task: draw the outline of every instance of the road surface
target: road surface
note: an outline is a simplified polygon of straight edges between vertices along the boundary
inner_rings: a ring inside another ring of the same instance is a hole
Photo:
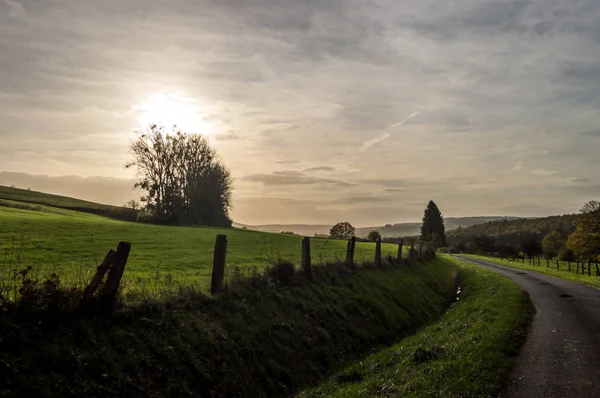
[[[507,383],[500,395],[502,397],[538,397],[551,398],[574,397],[600,397],[600,290],[535,272],[505,267],[486,261],[460,257],[465,261],[501,273],[518,284],[524,291],[528,292],[537,311],[525,344]]]

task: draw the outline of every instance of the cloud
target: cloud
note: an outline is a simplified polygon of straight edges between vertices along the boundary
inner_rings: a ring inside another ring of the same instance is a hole
[[[334,171],[337,169],[335,167],[325,166],[319,166],[317,167],[313,167],[305,169],[304,172],[308,173],[311,172],[317,172],[322,171],[329,172]]]
[[[361,152],[365,151],[377,144],[381,142],[386,140],[392,136],[392,134],[387,132],[382,134],[378,137],[374,139],[370,140],[364,141],[360,149]],[[406,118],[389,126],[389,129],[394,129],[401,126],[407,122],[411,118],[419,114],[418,112],[414,112],[409,114]]]
[[[537,168],[539,169],[535,169],[531,170],[531,173],[536,176],[551,176],[556,174],[557,172],[553,170],[549,170],[541,168]]]
[[[336,203],[344,204],[348,204],[352,205],[357,204],[368,204],[385,202],[387,201],[385,198],[368,196],[358,196],[354,197],[350,197],[342,198],[336,201]]]
[[[275,161],[275,163],[280,164],[296,164],[300,162],[298,160],[286,159],[282,159],[284,160],[279,160]]]
[[[518,161],[514,163],[510,170],[512,172],[516,172],[520,171],[524,168],[524,164],[522,161]]]
[[[266,186],[282,186],[305,185],[320,185],[338,187],[347,187],[355,185],[355,184],[346,181],[329,178],[323,178],[308,176],[300,172],[292,171],[275,171],[270,174],[256,174],[248,175],[242,178],[245,181],[260,183]]]
[[[224,141],[239,140],[243,138],[239,135],[231,131],[228,131],[228,132],[216,134],[214,136],[215,139],[219,141]]]
[[[376,144],[385,140],[391,137],[391,133],[383,133],[377,138],[363,142],[362,147],[361,145],[360,151],[365,151],[370,148]]]
[[[20,19],[26,16],[27,14],[25,9],[23,5],[16,0],[2,0],[2,2],[9,10],[9,15],[14,18],[16,19]]]

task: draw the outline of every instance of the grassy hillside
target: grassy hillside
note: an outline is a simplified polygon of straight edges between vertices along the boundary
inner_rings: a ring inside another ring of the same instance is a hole
[[[395,342],[438,318],[446,309],[456,290],[455,279],[456,265],[446,259],[436,259],[428,263],[386,269],[362,269],[355,273],[345,271],[317,272],[315,283],[300,283],[291,287],[259,289],[249,287],[211,299],[194,293],[185,293],[177,300],[141,306],[127,307],[111,317],[77,318],[34,313],[31,317],[0,316],[0,329],[5,332],[0,339],[0,396],[62,397],[69,396],[118,396],[137,397],[160,396],[245,397],[274,397],[287,396],[322,379],[348,362],[356,360],[372,350]]]
[[[473,236],[482,235],[490,236],[496,238],[496,243],[500,244],[519,245],[527,239],[535,238],[539,240],[552,231],[559,231],[562,235],[566,237],[573,231],[575,222],[578,216],[575,214],[570,215],[553,216],[541,218],[494,221],[454,230],[447,233],[449,243],[456,245],[462,242],[470,242]]]
[[[301,255],[301,237],[236,229],[164,226],[119,221],[100,216],[41,205],[36,205],[4,200],[4,205],[0,207],[0,273],[5,273],[12,269],[31,265],[36,270],[44,273],[57,272],[64,280],[75,281],[89,278],[108,250],[116,247],[120,240],[130,241],[132,249],[123,280],[135,282],[131,287],[157,288],[167,282],[175,284],[206,284],[211,273],[215,238],[217,234],[225,234],[228,238],[228,271],[237,266],[245,272],[254,267],[263,267],[278,258],[288,259],[298,265]],[[312,239],[312,257],[314,263],[336,260],[345,258],[346,242],[323,239]],[[356,261],[368,261],[374,257],[374,243],[358,243],[356,247]],[[398,245],[382,244],[383,255],[396,255]]]
[[[0,199],[45,205],[61,208],[76,210],[98,214],[110,213],[119,207],[96,203],[64,196],[55,195],[34,191],[2,186],[0,186]]]
[[[373,397],[377,396],[394,397],[493,397],[497,396],[518,355],[527,335],[527,329],[534,311],[532,304],[516,284],[499,274],[454,260],[446,259],[455,263],[460,273],[460,299],[440,320],[401,342],[359,361],[332,377],[325,383],[300,395],[300,397]]]

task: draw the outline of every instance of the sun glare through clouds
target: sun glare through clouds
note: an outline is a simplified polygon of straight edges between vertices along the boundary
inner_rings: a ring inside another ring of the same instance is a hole
[[[167,128],[177,126],[181,131],[191,133],[198,133],[208,135],[212,134],[212,125],[203,119],[207,116],[201,112],[198,101],[182,94],[169,94],[162,92],[156,92],[148,95],[146,99],[136,105],[132,108],[136,116],[140,128],[145,128],[152,124],[162,125]]]

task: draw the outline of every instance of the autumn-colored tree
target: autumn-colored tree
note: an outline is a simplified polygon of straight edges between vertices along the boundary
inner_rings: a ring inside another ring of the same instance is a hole
[[[576,257],[583,259],[592,259],[600,257],[600,202],[596,201],[590,201],[583,206],[579,217],[576,223],[576,229],[569,237],[567,243],[568,249],[572,250]]]
[[[338,239],[347,239],[355,235],[355,228],[348,222],[339,222],[330,229],[330,234],[331,238]]]
[[[542,247],[544,254],[547,258],[553,258],[557,256],[564,244],[564,241],[560,233],[556,231],[553,231],[545,236],[542,241]]]

